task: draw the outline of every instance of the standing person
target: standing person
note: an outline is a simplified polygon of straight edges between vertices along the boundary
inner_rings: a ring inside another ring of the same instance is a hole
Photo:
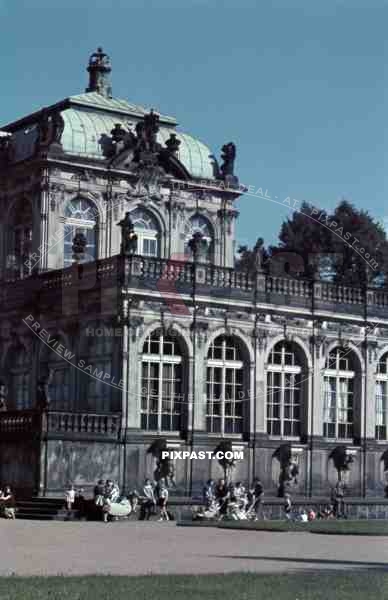
[[[150,480],[147,478],[144,485],[143,490],[143,500],[141,508],[140,519],[143,520],[149,520],[154,508],[156,503],[155,498],[154,489]]]
[[[284,506],[283,504],[284,509],[285,517],[287,521],[291,520],[291,512],[292,506],[291,497],[289,493],[286,493],[284,496]]]
[[[110,480],[108,478],[105,483],[104,490],[104,498],[110,499],[112,492],[114,483]]]
[[[4,514],[5,518],[15,519],[15,504],[16,506],[15,498],[10,487],[6,486],[4,494],[1,499],[1,502],[4,508]]]
[[[344,484],[342,481],[338,481],[335,487],[334,492],[334,513],[337,518],[345,518],[344,503]]]
[[[229,497],[229,491],[227,487],[224,479],[220,479],[215,489],[215,498],[219,505],[220,515],[225,515],[227,510],[227,505]]]
[[[264,503],[264,488],[259,478],[256,478],[254,481],[253,491],[254,499],[254,510],[256,514],[256,519],[265,519],[263,507]]]
[[[104,481],[100,479],[94,488],[94,502],[96,506],[102,507],[104,503]]]
[[[247,501],[248,503],[246,492],[246,490],[242,483],[243,482],[237,482],[233,489],[233,496],[237,504],[239,509],[244,510],[246,509]]]
[[[158,505],[160,509],[160,516],[159,521],[163,521],[164,520],[168,521],[169,519],[167,508],[168,494],[168,490],[165,484],[163,483],[159,485],[159,490]]]
[[[206,483],[203,490],[203,499],[206,509],[210,508],[214,502],[215,498],[214,487],[214,481],[210,478]]]
[[[75,490],[73,485],[71,485],[65,492],[65,497],[66,507],[69,512],[72,510],[75,500]]]

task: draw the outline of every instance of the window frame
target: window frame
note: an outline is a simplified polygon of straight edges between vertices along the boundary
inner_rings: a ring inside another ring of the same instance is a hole
[[[354,417],[355,407],[355,397],[356,371],[350,368],[351,362],[351,355],[339,347],[332,349],[327,357],[322,379],[323,401],[323,437],[327,439],[331,439],[348,441],[354,439],[354,433],[355,421]],[[334,379],[334,391],[327,391],[327,383]],[[335,417],[328,421],[327,416],[331,410]],[[333,362],[333,356],[335,350],[335,365]],[[342,386],[347,383],[345,392]],[[346,416],[346,420],[343,420],[342,414]],[[353,417],[349,421],[349,413]],[[346,360],[346,369],[343,368],[344,364]],[[335,399],[333,404],[332,400],[333,394]],[[330,394],[330,403],[327,402]],[[346,403],[342,402],[345,397]]]
[[[292,347],[290,343],[283,340],[275,344],[272,348],[269,357],[266,372],[267,393],[266,394],[266,430],[268,435],[275,438],[300,439],[302,430],[303,387],[303,361],[298,361],[296,347]],[[274,396],[274,390],[278,390],[278,395],[279,401],[275,403],[273,400]],[[293,386],[287,386],[287,378],[292,378]],[[278,406],[278,417],[274,418],[274,407]],[[279,380],[279,385],[269,385],[277,379]],[[289,408],[291,416],[287,418],[287,408]],[[288,402],[286,402],[287,398],[287,390],[290,390]],[[295,418],[294,411],[298,411],[298,418]],[[289,431],[287,431],[286,425],[289,424]],[[280,346],[281,350],[276,350]]]
[[[245,372],[244,363],[237,340],[231,336],[220,335],[213,340],[209,347],[206,362],[206,431],[211,434],[226,435],[242,435],[244,431],[245,419],[244,400],[244,386]],[[227,400],[227,387],[232,393],[232,397]],[[214,393],[215,385],[219,390],[219,399]],[[220,377],[214,378],[216,368]],[[243,394],[241,398],[237,397],[240,389]],[[221,339],[221,346],[216,346],[216,342]],[[233,358],[227,356],[232,350]],[[227,346],[231,341],[234,346]],[[231,374],[231,381],[226,381]],[[213,409],[219,407],[219,412]],[[238,377],[242,380],[237,381]]]
[[[144,342],[142,351],[140,381],[141,388],[140,401],[140,426],[142,430],[160,433],[175,433],[181,431],[183,414],[182,408],[183,404],[183,382],[184,354],[180,345],[175,336],[171,336],[161,331],[154,331],[149,334]],[[151,368],[155,368],[158,377],[151,377]],[[169,370],[171,373],[170,377],[165,377]],[[159,351],[154,352],[156,343]],[[156,395],[151,385],[155,385]],[[170,347],[171,353],[165,351]],[[166,388],[170,391],[165,395]],[[151,407],[156,404],[156,410]],[[145,367],[148,372],[144,375]],[[152,384],[153,379],[156,383]]]

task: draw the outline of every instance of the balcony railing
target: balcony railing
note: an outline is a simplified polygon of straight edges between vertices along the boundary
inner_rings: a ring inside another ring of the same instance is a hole
[[[72,293],[72,289],[90,290],[97,285],[101,287],[117,286],[152,289],[161,292],[165,290],[171,293],[190,293],[193,276],[193,264],[188,262],[134,255],[129,257],[118,256],[74,266],[65,269],[47,272],[24,279],[6,282],[0,287],[0,302],[5,310],[8,306],[27,305],[29,294],[35,298],[37,293],[44,302],[45,293],[60,291],[64,294]],[[314,303],[315,308],[333,309],[334,305],[342,305],[352,312],[361,314],[366,300],[368,311],[388,318],[388,291],[369,287],[367,291],[357,287],[345,286],[322,281],[316,281],[295,277],[281,277],[260,273],[255,277],[252,273],[198,262],[196,266],[196,281],[198,291],[202,294],[217,295],[221,297],[225,294],[251,301],[255,298],[260,302],[277,305],[282,304],[301,306],[308,308]]]
[[[119,436],[121,424],[121,414],[78,413],[61,411],[51,411],[44,413],[33,410],[21,410],[19,411],[9,411],[0,413],[0,438],[7,437],[25,437],[42,434],[60,434],[95,435],[99,437],[105,437],[116,438]]]
[[[72,413],[59,411],[57,412],[51,411],[47,413],[47,432],[52,433],[65,433],[88,434],[93,434],[111,436],[119,436],[121,421],[121,416],[117,414],[108,415],[104,414],[82,413]]]
[[[41,426],[41,414],[36,411],[24,411],[9,411],[0,413],[0,439],[7,435],[15,435],[40,432]]]

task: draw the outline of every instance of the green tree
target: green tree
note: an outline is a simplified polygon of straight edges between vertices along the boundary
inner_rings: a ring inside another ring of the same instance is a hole
[[[278,244],[265,249],[262,238],[259,238],[254,248],[250,249],[246,246],[240,247],[239,267],[253,272],[255,263],[255,249],[259,246],[266,258],[264,264],[271,273],[275,271],[274,266],[279,265],[287,273],[287,264],[290,273],[308,277],[323,277],[326,272],[336,282],[348,285],[368,284],[388,287],[388,243],[384,229],[367,211],[358,209],[346,200],[342,200],[332,213],[327,213],[306,202],[301,205],[300,210],[295,211],[281,225]],[[295,264],[290,267],[290,262]]]

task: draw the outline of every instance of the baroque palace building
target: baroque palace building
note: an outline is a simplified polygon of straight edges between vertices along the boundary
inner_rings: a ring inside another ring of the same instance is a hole
[[[70,482],[88,489],[100,478],[116,479],[126,490],[136,487],[156,469],[155,454],[147,451],[159,439],[173,450],[212,450],[224,439],[244,455],[233,469],[233,477],[247,482],[259,475],[268,494],[276,494],[285,460],[298,466],[299,474],[293,484],[296,495],[325,495],[344,473],[335,461],[336,450],[349,468],[346,477],[349,493],[358,496],[383,494],[386,474],[388,371],[388,293],[382,290],[349,288],[324,281],[313,281],[262,267],[259,254],[253,274],[234,269],[236,200],[245,190],[234,173],[235,148],[233,143],[224,144],[220,162],[203,143],[177,129],[176,119],[111,96],[109,57],[99,48],[88,61],[89,85],[85,93],[73,96],[0,128],[1,271],[1,389],[7,406],[0,414],[0,481],[35,494],[57,494]],[[223,475],[217,460],[176,460],[173,466],[177,493],[196,492],[206,479]]]

